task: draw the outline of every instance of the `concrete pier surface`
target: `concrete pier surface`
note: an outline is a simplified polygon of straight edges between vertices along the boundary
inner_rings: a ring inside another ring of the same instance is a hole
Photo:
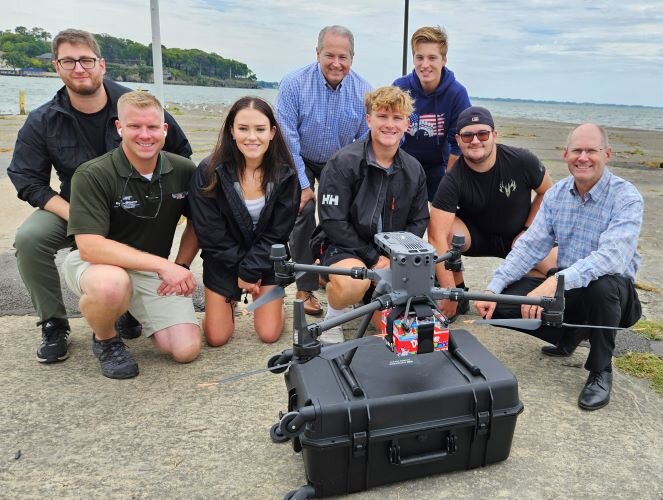
[[[18,200],[5,173],[17,131],[25,117],[2,116],[0,122],[0,262],[2,279],[0,297],[0,498],[227,498],[250,499],[278,498],[306,482],[302,458],[288,444],[273,444],[268,431],[288,402],[282,376],[266,373],[219,385],[214,383],[223,377],[264,367],[268,357],[290,346],[291,320],[279,342],[268,346],[259,342],[241,303],[236,318],[236,336],[224,348],[204,348],[198,361],[180,366],[158,354],[144,337],[126,342],[140,367],[139,377],[121,382],[104,378],[91,351],[90,329],[78,313],[76,298],[66,293],[72,328],[71,356],[66,362],[41,366],[34,357],[40,334],[31,304],[17,273],[12,248],[14,230],[33,209]],[[469,330],[517,376],[525,411],[518,417],[510,458],[496,465],[389,485],[353,495],[357,499],[446,498],[614,498],[663,499],[663,398],[652,391],[647,382],[616,370],[610,405],[593,413],[579,409],[576,402],[587,375],[582,366],[589,349],[582,345],[571,357],[557,360],[540,355],[541,342],[517,332],[483,326],[465,325],[459,320],[455,327]],[[663,161],[663,133],[609,129],[615,155],[611,171],[635,183],[645,198],[645,219],[639,248],[644,258],[639,280],[655,289],[663,286],[663,170],[649,164]],[[526,120],[497,119],[501,142],[531,149],[550,170],[555,181],[567,174],[560,152],[571,125]],[[176,117],[192,140],[195,161],[210,153],[221,125],[221,114],[214,111],[184,110]],[[482,291],[499,259],[465,259],[467,282],[471,290]],[[661,346],[625,330],[618,335],[618,352],[659,350]],[[663,320],[660,291],[639,291],[646,318]],[[200,276],[201,262],[197,258],[192,269]],[[199,310],[203,307],[200,289],[195,298]],[[290,307],[294,293],[290,288],[286,305]]]

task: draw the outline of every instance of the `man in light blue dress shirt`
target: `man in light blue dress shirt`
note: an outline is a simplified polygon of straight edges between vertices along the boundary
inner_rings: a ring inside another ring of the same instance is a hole
[[[496,271],[487,288],[488,292],[535,296],[553,296],[559,276],[564,275],[565,299],[564,322],[626,328],[633,325],[641,316],[641,307],[634,284],[641,260],[637,247],[643,216],[643,198],[631,183],[611,173],[605,166],[612,155],[605,130],[595,124],[583,124],[574,129],[569,136],[564,154],[571,175],[556,184],[546,192],[540,209],[528,231],[517,241],[508,257]],[[569,357],[583,339],[589,340],[590,348],[585,367],[590,373],[577,403],[584,410],[595,410],[608,405],[612,383],[612,356],[615,345],[616,330],[601,329],[541,327],[530,334],[554,344],[542,348],[543,355]],[[541,318],[541,307],[527,305],[519,306],[496,305],[492,302],[477,302],[475,306],[480,315],[488,319],[510,317]],[[558,272],[544,280],[523,277],[531,267],[544,257],[556,243],[558,247]]]
[[[299,215],[290,239],[290,249],[293,260],[303,264],[313,264],[309,241],[316,225],[315,218],[316,199],[314,190],[315,180],[319,180],[322,169],[333,153],[364,135],[367,131],[363,98],[372,88],[370,84],[351,69],[354,53],[354,37],[346,27],[334,25],[325,27],[320,31],[316,49],[317,61],[289,73],[281,80],[276,105],[277,119],[294,159],[302,191]],[[313,293],[318,287],[318,274],[308,273],[297,280],[297,299],[305,300],[305,310],[307,314],[318,315],[323,313],[319,302]]]

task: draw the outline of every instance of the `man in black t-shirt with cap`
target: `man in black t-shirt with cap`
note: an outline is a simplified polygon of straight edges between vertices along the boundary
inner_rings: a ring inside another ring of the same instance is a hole
[[[428,234],[429,240],[440,254],[445,252],[451,247],[451,239],[454,234],[462,234],[466,240],[461,253],[470,256],[481,256],[506,257],[516,239],[528,228],[537,212],[546,190],[552,186],[551,177],[537,157],[527,150],[496,143],[497,133],[491,113],[485,108],[473,105],[459,114],[456,138],[462,153],[454,168],[441,181],[432,204]],[[437,268],[437,277],[441,287],[465,287],[462,272],[447,271],[441,263]],[[445,300],[441,305],[443,313],[449,318],[467,312],[467,302],[461,304]],[[542,275],[555,266],[556,256],[553,252],[534,269]],[[536,193],[532,200],[532,190]]]

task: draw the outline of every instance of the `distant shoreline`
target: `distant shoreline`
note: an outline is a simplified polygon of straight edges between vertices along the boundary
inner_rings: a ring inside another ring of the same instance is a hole
[[[232,85],[219,84],[215,85],[207,85],[195,84],[182,80],[163,81],[164,85],[183,86],[197,86],[221,88],[254,89],[275,89],[279,87],[275,86],[260,86],[253,82],[248,81],[242,85],[240,80],[231,80]],[[59,78],[58,74],[54,72],[40,71],[28,71],[20,70],[0,69],[0,76],[26,77],[45,78]],[[139,83],[154,84],[154,81],[126,81],[115,79],[117,83]]]

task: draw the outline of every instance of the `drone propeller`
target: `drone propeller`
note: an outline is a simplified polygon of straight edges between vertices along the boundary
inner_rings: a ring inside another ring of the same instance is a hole
[[[351,350],[374,340],[374,337],[362,337],[360,338],[333,345],[322,345],[320,355],[318,356],[326,360],[331,360],[340,356]],[[199,383],[197,387],[208,387],[218,385],[267,372],[271,372],[280,373],[289,367],[293,362],[289,361],[286,363],[279,364],[265,368],[258,369],[233,375],[214,382]]]
[[[196,384],[200,387],[208,387],[218,385],[220,384],[237,380],[247,377],[260,374],[268,371],[275,372],[286,369],[290,366],[291,362],[287,363],[273,366],[267,368],[263,368],[251,371],[241,373],[230,376],[219,380],[215,382],[202,383]]]
[[[374,340],[374,337],[362,337],[337,344],[327,345],[323,345],[319,357],[327,360],[331,360],[340,356],[351,350]]]
[[[536,330],[541,326],[542,322],[538,319],[493,319],[489,320],[482,319],[478,320],[466,320],[465,323],[474,324],[484,324],[496,326],[501,326],[509,328],[519,328],[525,330]]]
[[[276,286],[256,300],[249,305],[245,310],[249,312],[254,312],[258,308],[274,300],[280,299],[286,297],[285,287],[280,286]],[[298,279],[305,274],[305,272],[301,272],[294,275],[296,281]]]
[[[258,308],[274,300],[280,299],[285,297],[286,293],[284,288],[280,286],[276,286],[263,295],[259,298],[251,303],[246,309],[249,312],[254,312]]]
[[[483,319],[477,320],[466,320],[465,323],[478,324],[483,324],[506,327],[509,328],[516,328],[524,330],[536,330],[542,325],[542,321],[539,319],[521,319],[516,318],[512,319],[493,319],[487,320]],[[624,328],[617,327],[593,325],[586,325],[565,323],[561,323],[561,326],[573,328],[607,329],[614,330],[621,330]]]

